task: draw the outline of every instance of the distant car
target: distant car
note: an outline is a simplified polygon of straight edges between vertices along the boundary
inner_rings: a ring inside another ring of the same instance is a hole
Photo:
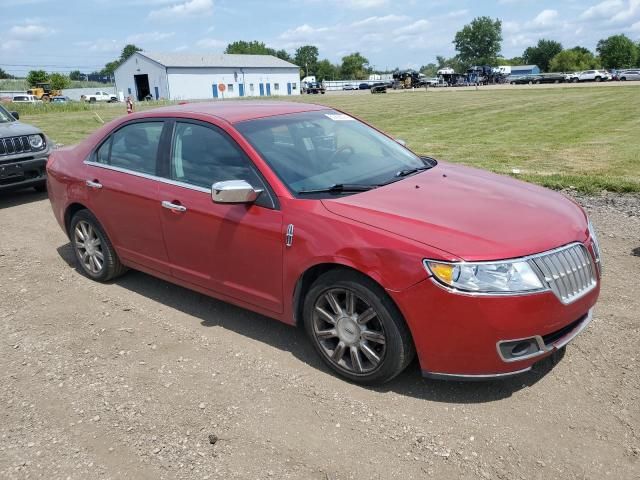
[[[633,70],[626,70],[618,72],[618,76],[621,81],[634,80],[640,80],[640,69],[637,69]]]
[[[65,96],[55,96],[51,98],[51,102],[54,103],[67,103],[71,101],[71,100],[69,97]]]
[[[564,73],[550,73],[548,74],[543,74],[538,77],[534,83],[540,84],[541,83],[562,83],[566,82]]]
[[[430,78],[426,78],[424,82],[426,86],[432,87],[436,87],[440,85],[440,81],[438,77],[432,77]]]
[[[356,85],[350,84],[346,84],[343,86],[343,90],[345,91],[354,90],[358,90],[358,88]]]
[[[18,113],[8,111],[0,105],[0,191],[32,187],[39,191],[46,191],[46,164],[51,148],[51,143],[39,128],[20,122]]]
[[[370,89],[372,94],[382,93],[386,93],[387,91],[387,84],[382,82],[378,82],[378,83],[373,84]]]
[[[306,90],[305,90],[307,94],[325,94],[326,90],[322,83],[318,82],[309,82],[307,85]]]
[[[583,82],[593,81],[598,82],[611,80],[610,74],[605,71],[597,70],[585,70],[587,71],[578,72],[572,75],[570,81],[574,83]]]
[[[508,83],[515,85],[516,84],[528,84],[541,83],[542,76],[540,75],[523,75],[523,76],[511,78]]]
[[[14,103],[28,103],[37,104],[42,103],[42,100],[38,99],[36,96],[28,94],[22,94],[20,95],[14,95],[12,99],[13,104]]]
[[[103,91],[98,91],[93,94],[86,95],[82,95],[81,98],[84,101],[91,103],[101,102],[114,103],[119,101],[117,95],[108,93]]]
[[[359,90],[367,90],[371,88],[371,85],[368,83],[364,83],[364,82],[359,84]]]

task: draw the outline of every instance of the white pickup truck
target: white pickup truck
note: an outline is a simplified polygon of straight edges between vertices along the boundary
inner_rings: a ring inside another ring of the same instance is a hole
[[[114,102],[118,102],[118,98],[117,95],[108,93],[103,91],[98,91],[93,94],[83,95],[81,97],[82,100],[90,103],[103,102],[107,102],[109,103]]]

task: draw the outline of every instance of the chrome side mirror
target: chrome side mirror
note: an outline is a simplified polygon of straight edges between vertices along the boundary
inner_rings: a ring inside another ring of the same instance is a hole
[[[20,116],[18,112],[14,111],[12,112],[10,112],[13,117],[17,120],[19,120]]]
[[[262,190],[254,189],[249,183],[244,180],[230,180],[213,183],[212,187],[211,194],[214,203],[234,204],[247,203],[253,203],[258,197]]]
[[[405,140],[398,138],[396,138],[395,141],[399,144],[405,147],[406,147],[407,143]]]

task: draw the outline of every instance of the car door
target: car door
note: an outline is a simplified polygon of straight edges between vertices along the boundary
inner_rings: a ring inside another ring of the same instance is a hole
[[[173,276],[211,290],[275,312],[282,312],[282,260],[284,244],[281,213],[268,187],[247,156],[231,137],[221,129],[207,123],[177,119],[173,127],[172,146],[165,160],[167,182],[160,186],[160,212],[164,237]],[[214,182],[243,179],[263,191],[254,204],[214,204],[211,197],[211,186]]]
[[[111,134],[98,148],[85,163],[85,183],[83,187],[87,189],[88,206],[107,231],[111,241],[122,259],[130,263],[164,273],[169,273],[169,264],[163,240],[160,217],[157,207],[159,201],[158,180],[156,176],[158,151],[165,122],[161,120],[129,122]]]

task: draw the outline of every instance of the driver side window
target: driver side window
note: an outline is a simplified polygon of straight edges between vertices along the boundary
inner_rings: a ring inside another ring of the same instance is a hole
[[[262,182],[256,173],[250,161],[235,143],[225,135],[215,129],[196,124],[177,121],[174,132],[173,147],[171,157],[171,179],[177,181],[209,189],[215,182],[231,180],[245,180],[256,188],[263,188]]]

